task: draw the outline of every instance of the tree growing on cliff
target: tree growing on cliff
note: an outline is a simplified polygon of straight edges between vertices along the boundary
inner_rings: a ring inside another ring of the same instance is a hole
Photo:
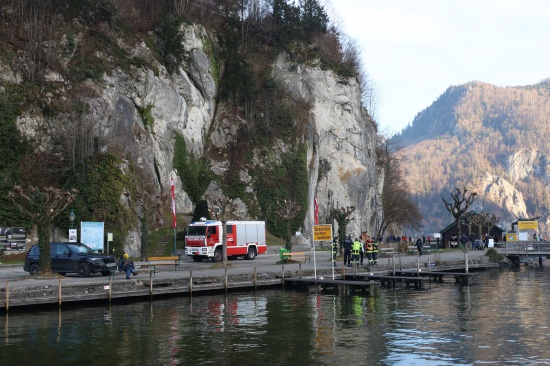
[[[41,187],[29,186],[26,188],[19,186],[14,186],[12,191],[8,192],[8,197],[19,210],[26,216],[37,226],[38,238],[38,244],[40,249],[39,266],[39,272],[44,273],[50,273],[51,269],[50,246],[51,230],[53,219],[62,212],[64,211],[67,206],[75,200],[78,191],[74,189],[66,191],[53,187]]]
[[[455,219],[456,224],[458,231],[458,239],[459,241],[462,234],[462,226],[461,228],[462,217],[469,208],[473,203],[477,193],[473,192],[469,192],[467,188],[463,187],[462,189],[456,188],[455,187],[456,193],[450,192],[452,202],[451,200],[447,201],[442,197],[444,203],[446,208],[451,214]]]

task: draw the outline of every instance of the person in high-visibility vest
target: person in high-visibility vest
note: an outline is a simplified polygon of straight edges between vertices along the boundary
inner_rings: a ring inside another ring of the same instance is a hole
[[[339,237],[335,236],[332,242],[331,248],[332,252],[332,260],[331,258],[332,264],[335,268],[336,266],[336,259],[338,251],[338,238]]]
[[[368,261],[367,266],[372,266],[373,264],[373,245],[371,241],[370,240],[366,242],[365,250],[367,258]]]
[[[352,254],[352,264],[356,266],[359,264],[359,257],[361,246],[361,244],[358,238],[356,237],[354,243],[353,241]]]
[[[372,244],[373,248],[372,255],[373,261],[373,265],[377,265],[378,249],[378,243],[375,241],[373,241]]]

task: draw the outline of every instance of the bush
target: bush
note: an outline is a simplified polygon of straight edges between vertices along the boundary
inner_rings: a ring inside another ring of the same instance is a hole
[[[496,251],[494,248],[489,248],[485,254],[485,256],[489,256],[489,261],[493,263],[497,263],[501,262],[504,258],[504,256]]]

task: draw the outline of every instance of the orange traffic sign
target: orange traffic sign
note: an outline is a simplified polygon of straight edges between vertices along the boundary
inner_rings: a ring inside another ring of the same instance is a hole
[[[331,241],[332,239],[332,225],[314,225],[313,227],[313,231],[314,241]]]

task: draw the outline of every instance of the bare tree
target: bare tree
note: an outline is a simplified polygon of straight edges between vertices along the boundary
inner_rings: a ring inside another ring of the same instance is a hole
[[[401,166],[401,159],[399,153],[399,147],[388,140],[384,140],[377,148],[378,164],[384,171],[384,181],[381,200],[382,200],[382,216],[377,229],[376,237],[383,236],[385,232],[390,226],[395,225],[406,226],[418,231],[423,228],[423,218],[417,205],[413,200],[409,187],[404,175]]]
[[[301,209],[299,205],[295,200],[285,199],[281,202],[277,201],[277,206],[278,206],[276,211],[277,215],[285,221],[286,230],[286,234],[285,243],[286,249],[291,250],[291,225],[293,220],[297,216]]]
[[[78,191],[74,189],[70,191],[66,191],[53,187],[41,187],[29,186],[26,188],[19,186],[14,186],[12,191],[8,192],[8,197],[19,210],[26,216],[37,226],[38,236],[38,244],[40,249],[39,266],[40,273],[51,273],[51,267],[50,248],[51,228],[53,219],[62,212],[71,203],[75,200]]]
[[[346,234],[347,225],[354,219],[351,216],[355,210],[355,206],[346,206],[348,207],[335,208],[331,208],[330,213],[331,218],[335,219],[338,224],[338,233],[340,244],[340,255],[342,255],[342,249],[343,245],[342,244]]]
[[[446,208],[451,214],[455,219],[458,231],[458,239],[459,241],[462,233],[461,223],[463,214],[469,209],[478,193],[473,192],[469,192],[467,188],[463,187],[462,189],[456,188],[455,187],[456,193],[451,192],[452,202],[446,200],[442,197],[444,203]]]

